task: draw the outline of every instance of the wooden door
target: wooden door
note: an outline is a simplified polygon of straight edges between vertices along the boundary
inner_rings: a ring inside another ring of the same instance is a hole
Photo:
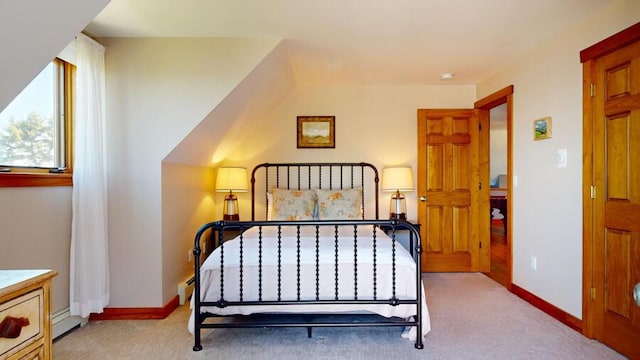
[[[591,314],[596,338],[632,358],[640,359],[640,66],[640,41],[615,52],[596,59],[593,64],[593,97],[591,102],[593,111],[593,183],[595,192],[593,202],[593,289],[591,294],[594,310]],[[636,285],[638,300],[634,302],[633,293]]]
[[[479,135],[481,126],[488,132],[488,111],[469,109],[439,110],[432,109],[418,109],[418,217],[421,224],[422,250],[422,271],[437,272],[452,272],[489,271],[490,266],[489,209],[489,184],[481,184],[481,179],[488,178],[488,148],[480,152],[480,148],[488,146]]]

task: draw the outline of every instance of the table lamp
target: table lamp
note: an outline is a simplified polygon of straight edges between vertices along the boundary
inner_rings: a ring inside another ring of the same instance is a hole
[[[233,192],[247,192],[248,190],[247,172],[246,168],[236,167],[222,167],[217,170],[216,185],[216,192],[228,192],[224,199],[223,218],[226,221],[239,221],[239,209],[237,197]]]
[[[382,175],[382,191],[391,191],[395,192],[391,195],[390,208],[390,219],[399,219],[406,220],[406,203],[404,194],[401,192],[413,191],[414,187],[413,176],[411,167],[392,167],[388,168],[384,168]]]

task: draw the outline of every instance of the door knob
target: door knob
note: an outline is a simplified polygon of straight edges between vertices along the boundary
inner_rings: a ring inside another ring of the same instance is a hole
[[[427,197],[425,196],[421,196],[419,200],[422,202],[426,202],[427,201]]]
[[[634,288],[633,291],[633,297],[635,302],[637,306],[640,306],[640,283],[637,283]]]

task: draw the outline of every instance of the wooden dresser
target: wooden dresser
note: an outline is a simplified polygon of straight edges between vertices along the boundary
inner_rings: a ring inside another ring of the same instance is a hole
[[[0,270],[0,360],[11,359],[51,359],[52,340],[51,335],[51,279],[58,273],[50,270]]]

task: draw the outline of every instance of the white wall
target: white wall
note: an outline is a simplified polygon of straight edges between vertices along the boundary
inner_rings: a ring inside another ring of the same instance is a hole
[[[242,160],[235,150],[237,146],[237,140],[242,137],[247,128],[252,127],[254,123],[259,122],[293,90],[296,85],[289,61],[286,48],[281,41],[236,87],[214,108],[208,114],[165,158],[165,161],[190,164],[197,166],[211,166],[230,159],[236,161]]]
[[[232,163],[250,168],[262,162],[291,162],[364,161],[372,163],[381,171],[383,167],[402,164],[412,166],[416,177],[417,151],[417,108],[471,108],[475,99],[475,85],[426,86],[337,86],[299,86],[277,107],[261,118],[254,120],[250,128],[246,128],[243,136],[237,139],[230,159]],[[335,149],[296,149],[296,119],[297,115],[335,115],[336,144]],[[250,219],[250,194],[238,194],[242,219]],[[406,193],[408,217],[415,219],[417,215],[416,192]],[[389,212],[389,195],[384,193],[380,197],[380,216]],[[219,219],[222,215],[221,201],[224,194],[218,194],[216,213]]]
[[[165,276],[172,279],[178,277],[163,272],[162,177],[162,161],[187,135],[274,48],[278,40],[232,39],[129,39],[111,38],[99,40],[106,46],[108,137],[109,229],[111,275],[111,307],[156,307],[164,305],[170,298],[168,290],[177,284],[164,284]],[[169,209],[165,209],[165,216],[172,216]],[[176,254],[176,259],[183,259],[183,254]],[[180,269],[167,270],[178,274]],[[216,121],[230,121],[223,118]]]
[[[490,125],[489,136],[490,142],[489,146],[490,152],[490,177],[491,181],[498,181],[497,177],[502,174],[507,174],[507,152],[508,154],[507,142],[508,132],[507,134],[506,104],[501,105],[490,110]]]
[[[499,129],[490,129],[490,168],[490,180],[497,183],[497,178],[499,175],[507,173],[507,138],[508,134],[506,128],[501,128]]]
[[[582,318],[582,201],[581,197],[582,167],[582,66],[579,60],[579,51],[637,22],[640,18],[640,2],[633,0],[622,0],[610,4],[597,14],[563,34],[559,34],[519,62],[478,86],[479,99],[510,84],[514,85],[513,154],[513,175],[517,177],[517,187],[513,187],[513,282],[523,288],[577,317]],[[552,116],[553,134],[551,140],[533,141],[532,120],[547,116]],[[555,163],[557,152],[561,148],[568,148],[568,164],[566,168],[558,168]],[[530,267],[531,256],[537,257],[537,272]]]
[[[193,261],[189,262],[188,252],[192,252],[194,245],[194,236],[200,226],[215,219],[214,212],[214,184],[213,169],[206,167],[199,167],[163,162],[162,167],[162,234],[163,238],[162,251],[163,299],[170,299],[176,295],[176,285],[193,273]]]
[[[53,312],[69,307],[69,253],[71,237],[71,187],[35,187],[33,188],[0,188],[0,243],[0,269],[51,269],[57,271],[58,275],[52,280],[52,308]]]

